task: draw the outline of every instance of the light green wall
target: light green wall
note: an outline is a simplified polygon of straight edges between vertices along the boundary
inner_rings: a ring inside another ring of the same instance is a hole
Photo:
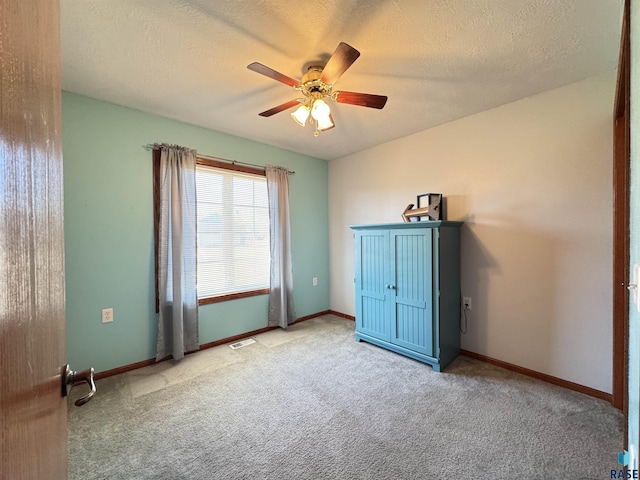
[[[151,152],[142,147],[148,143],[161,142],[184,145],[206,154],[263,165],[269,163],[286,167],[297,172],[290,179],[290,191],[295,302],[298,318],[329,309],[328,268],[328,162],[222,133],[69,93],[63,91],[63,130],[65,225],[67,344],[68,360],[74,369],[80,370],[92,366],[99,372],[155,357],[157,322],[154,305],[152,171]],[[267,295],[204,306],[200,308],[200,342],[205,343],[266,327]],[[101,309],[114,308],[114,322],[101,324]],[[311,286],[313,276],[318,277],[318,287]]]

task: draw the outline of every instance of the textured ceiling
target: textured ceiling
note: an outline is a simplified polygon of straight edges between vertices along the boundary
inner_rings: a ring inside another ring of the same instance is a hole
[[[617,68],[623,0],[414,0],[396,1],[330,0],[318,1],[262,0],[61,0],[63,86],[65,90],[254,140],[320,158],[332,159],[581,79]],[[362,52],[360,57],[337,83],[335,89],[387,95],[389,99],[383,111],[344,104],[330,104],[337,127],[314,138],[312,128],[296,126],[287,111],[268,118],[259,117],[257,113],[300,96],[294,89],[245,68],[250,62],[259,62],[298,80],[310,64],[326,60],[342,40]]]

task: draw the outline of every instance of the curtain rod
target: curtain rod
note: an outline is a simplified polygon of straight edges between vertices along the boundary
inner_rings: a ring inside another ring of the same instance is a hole
[[[233,165],[243,165],[265,170],[265,166],[240,161],[232,160],[220,157],[208,155],[197,153],[197,157],[205,159],[212,160],[220,161],[229,163]],[[149,150],[153,150],[159,146],[158,144],[148,144],[144,147]],[[287,173],[290,175],[295,175],[296,172],[287,169]]]

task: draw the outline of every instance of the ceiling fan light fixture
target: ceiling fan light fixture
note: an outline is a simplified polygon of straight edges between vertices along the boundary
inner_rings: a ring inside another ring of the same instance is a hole
[[[313,103],[311,110],[311,115],[314,119],[318,121],[321,119],[329,119],[330,113],[330,108],[328,104],[324,100],[320,99],[316,99]]]
[[[291,116],[295,122],[304,127],[309,116],[310,112],[310,108],[306,105],[300,105],[291,115]]]
[[[335,125],[333,121],[333,118],[331,114],[328,115],[323,117],[318,118],[317,121],[317,130],[321,131],[325,131],[330,129],[334,127]]]

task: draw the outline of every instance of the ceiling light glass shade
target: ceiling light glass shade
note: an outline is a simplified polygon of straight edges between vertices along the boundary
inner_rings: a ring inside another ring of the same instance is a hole
[[[318,99],[314,101],[311,111],[311,115],[314,119],[319,121],[322,118],[328,118],[330,114],[330,108],[328,104],[321,99]]]
[[[308,106],[304,105],[300,105],[291,115],[295,122],[304,127],[309,116],[310,110]]]
[[[325,131],[330,129],[334,127],[335,125],[332,117],[329,113],[329,115],[322,117],[318,118],[317,121],[317,129],[320,131]]]

